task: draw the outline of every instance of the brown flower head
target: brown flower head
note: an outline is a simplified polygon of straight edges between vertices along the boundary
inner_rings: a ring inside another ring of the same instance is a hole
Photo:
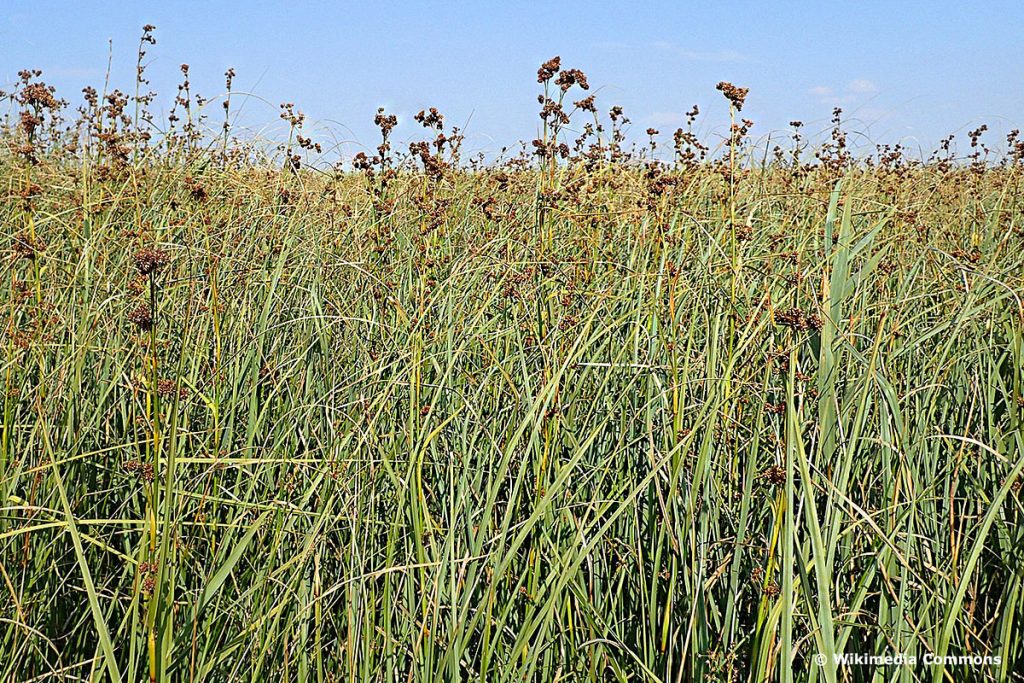
[[[588,90],[589,86],[586,75],[580,69],[567,69],[559,74],[556,83],[560,88],[564,92],[568,91],[573,85],[577,85],[584,90]]]
[[[126,472],[137,476],[147,483],[153,481],[155,477],[155,473],[154,466],[150,463],[144,463],[134,459],[125,463],[123,467]]]
[[[182,399],[187,398],[188,392],[185,387],[179,387],[175,380],[171,379],[162,379],[157,382],[157,392],[162,398],[172,399],[175,397]]]
[[[164,267],[169,261],[168,254],[163,250],[156,248],[144,248],[136,253],[134,259],[136,268],[141,275],[149,275],[158,271]]]
[[[538,83],[544,83],[550,80],[560,69],[560,56],[556,56],[542,64],[537,73],[537,79]]]
[[[743,105],[749,91],[749,89],[736,86],[726,81],[722,81],[717,84],[717,89],[722,92],[725,97],[730,101],[731,105],[735,107],[737,111],[742,110]]]
[[[387,137],[390,133],[397,125],[398,121],[396,115],[392,114],[391,115],[385,114],[385,109],[381,106],[375,115],[374,122],[380,129],[383,136]]]
[[[821,330],[823,322],[820,316],[814,313],[805,312],[797,308],[792,308],[774,312],[774,317],[776,323],[790,328],[795,331]]]
[[[150,330],[153,326],[154,321],[152,312],[148,304],[143,303],[128,313],[127,319],[131,323],[143,330]]]
[[[596,113],[595,100],[594,94],[575,102],[573,106],[583,111],[588,111],[592,113]]]
[[[48,86],[43,83],[31,83],[26,85],[16,98],[19,103],[35,108],[53,109],[57,109],[60,105],[54,94],[55,90],[53,86]]]
[[[414,120],[427,128],[435,128],[440,131],[443,127],[444,116],[434,106],[427,110],[422,110],[414,116]]]
[[[36,258],[39,252],[44,252],[46,247],[44,242],[38,238],[34,239],[29,234],[21,234],[14,237],[13,251],[16,259],[23,259],[32,260]]]
[[[777,486],[784,484],[786,480],[786,469],[780,466],[774,465],[766,468],[760,473],[761,479],[770,485]]]

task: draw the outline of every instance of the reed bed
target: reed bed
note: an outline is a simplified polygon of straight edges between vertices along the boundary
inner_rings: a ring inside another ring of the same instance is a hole
[[[680,128],[669,160],[625,143],[622,109],[605,115],[581,94],[587,77],[552,60],[540,69],[541,131],[527,153],[485,163],[460,158],[460,137],[435,109],[418,115],[426,138],[399,150],[391,114],[378,112],[382,144],[343,168],[306,165],[318,149],[293,104],[281,109],[292,134],[276,153],[230,136],[230,72],[222,133],[204,117],[185,79],[169,129],[148,116],[143,70],[135,96],[93,92],[75,120],[32,71],[16,89],[0,155],[3,301],[0,462],[0,679],[15,681],[905,681],[1022,680],[1022,351],[1024,275],[1023,154],[994,157],[975,136],[970,152],[956,156],[950,145],[919,162],[890,147],[866,160],[848,153],[842,131],[814,149],[796,132],[794,146],[767,156],[750,142],[742,88],[721,84],[733,112],[732,133],[717,147]],[[834,654],[989,657],[986,665],[843,666]]]

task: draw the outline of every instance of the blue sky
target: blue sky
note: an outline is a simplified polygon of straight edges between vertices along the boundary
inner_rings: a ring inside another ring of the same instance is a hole
[[[241,124],[272,137],[283,132],[276,105],[292,101],[319,130],[322,143],[346,142],[349,150],[376,143],[372,114],[382,105],[400,116],[399,140],[417,133],[410,116],[423,107],[435,106],[467,131],[467,149],[491,152],[518,139],[532,139],[538,125],[535,73],[539,63],[558,53],[566,66],[584,69],[603,109],[620,103],[633,121],[633,137],[641,141],[648,125],[660,129],[666,143],[693,103],[702,108],[701,127],[707,136],[723,133],[728,111],[714,84],[725,79],[752,90],[743,114],[755,121],[754,136],[778,134],[792,118],[806,121],[810,132],[825,130],[833,105],[844,107],[854,142],[900,142],[929,151],[943,135],[988,123],[987,143],[1001,149],[1005,131],[1024,123],[1024,3],[990,0],[984,3],[875,1],[851,2],[500,2],[274,2],[108,2],[37,0],[6,0],[0,7],[0,83],[10,85],[21,67],[40,68],[61,95],[78,105],[83,85],[102,85],[108,57],[108,38],[113,40],[112,85],[132,89],[135,52],[141,25],[155,23],[158,45],[149,47],[149,76],[164,98],[156,108],[166,110],[185,61],[191,65],[193,89],[210,98],[223,92],[223,71],[230,66],[237,70],[236,90],[254,93],[241,113]]]

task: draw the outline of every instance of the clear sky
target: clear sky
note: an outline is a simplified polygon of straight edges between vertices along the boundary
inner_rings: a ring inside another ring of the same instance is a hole
[[[723,79],[751,88],[744,115],[755,121],[754,136],[784,129],[792,118],[806,121],[810,132],[825,130],[833,105],[845,107],[855,141],[901,142],[930,151],[943,135],[988,123],[988,144],[1002,150],[1004,131],[1024,125],[1024,2],[1004,0],[907,2],[888,0],[789,2],[465,2],[271,2],[230,0],[201,2],[97,2],[86,0],[4,0],[0,5],[0,84],[11,85],[19,68],[40,68],[62,96],[77,105],[83,85],[102,85],[108,57],[108,38],[113,40],[112,85],[132,89],[135,52],[141,25],[155,23],[158,44],[148,48],[149,76],[164,98],[156,108],[166,110],[185,61],[191,65],[193,89],[210,98],[222,93],[224,69],[236,69],[236,89],[254,93],[241,114],[242,124],[280,135],[277,104],[291,101],[322,129],[321,140],[376,144],[372,116],[380,105],[400,115],[399,140],[415,133],[411,115],[434,105],[467,131],[467,149],[493,151],[518,139],[533,139],[538,123],[536,69],[546,58],[561,54],[564,65],[585,70],[602,109],[620,103],[633,121],[632,137],[641,140],[648,125],[659,129],[666,144],[692,104],[701,106],[704,133],[722,133],[727,109],[714,84]]]

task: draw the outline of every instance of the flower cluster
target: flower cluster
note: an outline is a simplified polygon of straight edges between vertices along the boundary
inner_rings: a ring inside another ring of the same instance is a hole
[[[717,84],[716,88],[728,99],[730,103],[737,111],[742,110],[743,105],[750,89],[737,86],[725,81],[722,81]]]

